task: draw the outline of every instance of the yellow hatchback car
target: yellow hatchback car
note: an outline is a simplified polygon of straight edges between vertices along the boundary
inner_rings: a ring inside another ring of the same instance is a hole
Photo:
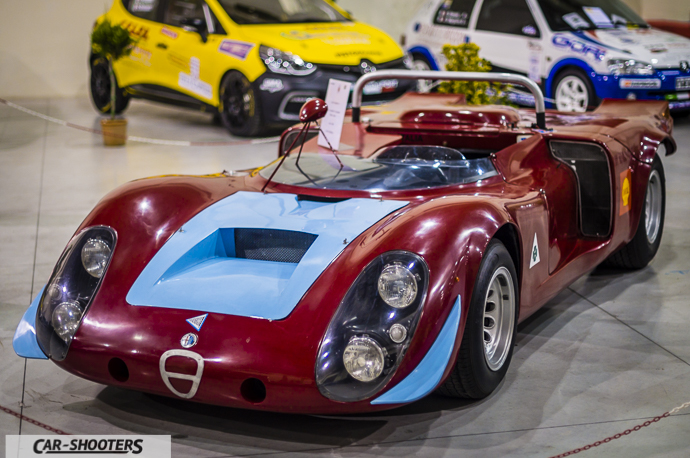
[[[357,21],[330,0],[115,0],[111,9],[98,20],[107,19],[126,28],[139,41],[132,54],[114,64],[117,97],[115,111],[119,113],[125,110],[131,98],[142,98],[195,108],[218,114],[230,133],[241,136],[252,136],[291,124],[298,120],[299,109],[308,98],[324,97],[330,78],[354,82],[361,75],[378,69],[407,68],[411,64],[400,47],[382,31]],[[91,55],[91,94],[95,107],[103,113],[110,111],[110,84],[107,61]],[[393,99],[412,87],[414,83],[403,80],[383,80],[365,87],[365,102],[381,102]]]

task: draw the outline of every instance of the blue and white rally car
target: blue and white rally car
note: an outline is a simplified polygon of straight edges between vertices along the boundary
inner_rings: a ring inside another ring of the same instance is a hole
[[[408,26],[405,37],[406,45],[417,69],[444,69],[446,61],[441,52],[443,44],[457,44],[468,41],[474,42],[481,48],[480,55],[490,61],[495,71],[523,74],[541,85],[555,108],[562,111],[584,111],[604,98],[622,98],[644,100],[668,100],[671,110],[690,110],[690,40],[673,34],[653,29],[633,11],[619,0],[428,0]]]

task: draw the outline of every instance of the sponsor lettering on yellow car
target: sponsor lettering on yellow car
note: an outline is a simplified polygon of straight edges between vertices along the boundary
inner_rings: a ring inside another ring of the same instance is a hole
[[[298,3],[272,0],[172,0],[165,2],[142,0],[114,0],[112,7],[99,21],[106,19],[125,28],[138,40],[135,50],[130,56],[115,63],[116,91],[115,112],[124,112],[131,98],[145,98],[199,109],[217,114],[233,135],[252,136],[297,122],[300,106],[311,97],[324,97],[330,78],[354,83],[362,74],[380,69],[407,68],[410,62],[395,41],[380,30],[357,21],[330,0],[304,0]],[[91,91],[94,104],[102,113],[110,110],[110,81],[107,62],[91,57]],[[410,81],[387,80],[373,84],[365,90],[365,102],[377,103],[391,100],[413,87]]]

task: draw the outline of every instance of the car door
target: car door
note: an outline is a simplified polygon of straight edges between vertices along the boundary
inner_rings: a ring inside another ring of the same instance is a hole
[[[494,71],[503,71],[522,74],[541,84],[542,34],[528,3],[527,0],[483,0],[479,8],[474,30],[471,34],[471,41],[475,42],[480,48],[480,56],[490,61]]]
[[[477,0],[444,0],[438,7],[433,16],[433,27],[420,27],[419,34],[423,36],[424,40],[432,51],[439,70],[444,70],[447,60],[441,52],[443,45],[447,44],[456,45],[463,43],[466,39],[468,29],[473,9]]]
[[[218,104],[218,85],[223,69],[217,63],[219,45],[226,33],[204,0],[166,0],[162,17],[163,29],[156,45],[166,51],[165,69],[162,76],[165,86],[191,96],[203,102],[214,106]]]
[[[162,26],[159,21],[161,0],[124,0],[123,5],[127,11],[112,20],[117,22],[130,33],[137,42],[130,55],[126,58],[119,61],[114,65],[119,85],[123,87],[139,84],[159,84],[160,64],[164,56],[160,56],[155,45],[155,39],[160,33]]]

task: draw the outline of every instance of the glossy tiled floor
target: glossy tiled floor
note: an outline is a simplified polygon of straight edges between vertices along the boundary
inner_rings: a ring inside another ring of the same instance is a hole
[[[575,283],[520,328],[515,356],[505,381],[490,398],[473,403],[432,396],[406,407],[382,414],[344,417],[289,416],[219,408],[149,396],[94,384],[71,376],[45,361],[27,361],[24,415],[72,434],[164,434],[173,436],[173,456],[430,456],[496,457],[509,456],[548,457],[619,433],[690,400],[690,307],[687,300],[690,281],[690,179],[690,120],[677,120],[678,154],[665,159],[668,195],[666,228],[660,252],[650,266],[633,274],[596,271]],[[104,193],[120,184],[139,177],[171,173],[200,174],[260,165],[275,157],[275,144],[234,147],[173,147],[131,143],[126,148],[104,149],[100,137],[52,124],[0,105],[0,384],[0,406],[19,411],[24,363],[10,347],[14,329],[31,299],[46,282],[55,261],[80,221]],[[690,457],[690,408],[645,429],[577,456]],[[226,141],[229,137],[205,115],[135,101],[128,112],[132,135],[178,140]],[[89,127],[98,121],[87,99],[15,101],[35,110]],[[18,433],[19,419],[0,411],[0,449],[4,454],[4,435]],[[24,421],[23,434],[44,434],[48,431]]]

